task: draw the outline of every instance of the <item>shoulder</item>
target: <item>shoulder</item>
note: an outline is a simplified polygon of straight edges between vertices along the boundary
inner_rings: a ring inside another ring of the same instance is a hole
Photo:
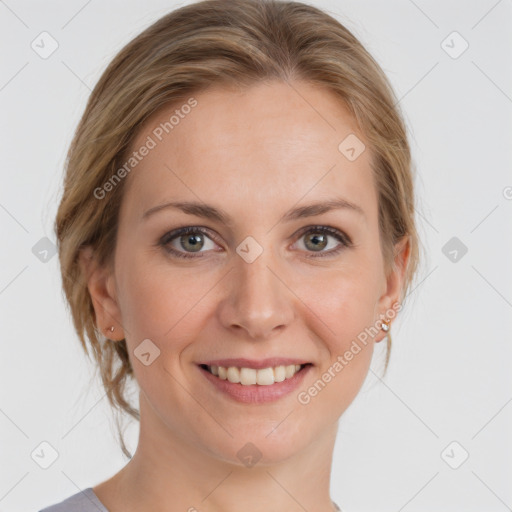
[[[58,503],[54,504],[39,511],[40,512],[108,512],[108,511],[99,500],[91,488],[87,488],[75,494]]]

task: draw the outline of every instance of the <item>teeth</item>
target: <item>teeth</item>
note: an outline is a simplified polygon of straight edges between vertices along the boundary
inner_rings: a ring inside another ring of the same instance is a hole
[[[277,382],[281,382],[285,380],[286,376],[286,367],[284,366],[279,366],[275,368],[274,369],[274,381]]]
[[[293,365],[272,367],[261,369],[244,368],[215,366],[207,367],[210,372],[223,380],[227,380],[232,383],[239,383],[243,385],[270,385],[276,382],[281,382],[292,377],[301,369],[301,365]]]
[[[286,379],[291,378],[294,374],[296,370],[295,367],[295,365],[289,365],[285,367],[285,377]]]
[[[253,385],[257,383],[257,370],[248,368],[241,368],[240,371],[240,383],[244,385]]]
[[[235,367],[229,367],[227,370],[227,380],[228,380],[233,383],[239,383],[240,381],[240,371]]]
[[[261,369],[256,372],[256,383],[259,385],[269,385],[274,384],[274,372],[273,368],[267,368],[265,369]]]

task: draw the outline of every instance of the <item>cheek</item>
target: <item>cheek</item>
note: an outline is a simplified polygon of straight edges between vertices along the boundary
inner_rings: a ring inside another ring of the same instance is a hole
[[[378,295],[380,283],[376,272],[371,267],[362,263],[333,270],[326,271],[324,275],[317,274],[315,279],[308,280],[301,292],[301,296],[306,297],[306,303],[329,328],[331,342],[333,351],[344,351],[347,344],[366,328],[373,325],[375,308],[378,301]]]
[[[142,339],[147,338],[164,341],[165,336],[171,333],[177,333],[185,327],[194,330],[194,323],[190,321],[191,317],[197,316],[197,312],[201,310],[201,300],[211,287],[205,279],[198,278],[198,270],[194,271],[183,268],[173,268],[170,263],[166,261],[164,256],[153,253],[148,255],[142,254],[133,254],[120,265],[119,275],[123,277],[120,295],[122,318],[127,330],[132,337]]]
[[[322,362],[315,379],[309,383],[309,387],[302,389],[303,394],[299,396],[299,403],[308,405],[307,411],[310,416],[331,417],[333,421],[345,411],[357,395],[366,377],[371,363],[374,345],[366,330],[373,325],[376,292],[375,281],[370,272],[357,273],[355,269],[350,272],[338,272],[330,279],[320,280],[313,286],[308,286],[308,303],[316,315],[311,315],[310,330],[320,334],[329,354]]]
[[[123,325],[126,329],[126,339],[137,382],[147,395],[158,401],[161,391],[161,383],[169,381],[169,372],[181,380],[180,355],[190,342],[199,335],[202,328],[201,318],[206,314],[204,308],[207,302],[201,300],[211,287],[203,280],[189,276],[185,276],[179,271],[171,271],[170,267],[159,264],[155,265],[146,261],[145,266],[141,263],[139,267],[125,268],[125,277],[123,283],[121,305]],[[148,344],[150,354],[159,354],[150,365],[145,365],[143,361],[137,359],[138,348],[145,339],[151,340],[158,348],[159,352]]]

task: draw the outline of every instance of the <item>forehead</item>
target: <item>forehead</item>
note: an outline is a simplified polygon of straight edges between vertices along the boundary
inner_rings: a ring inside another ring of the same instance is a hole
[[[364,150],[355,160],[347,158],[346,145],[354,146],[358,153],[363,147],[364,139],[347,107],[331,91],[303,82],[264,82],[242,90],[218,87],[194,95],[189,99],[160,110],[148,119],[133,142],[131,150],[136,151],[144,145],[153,146],[129,174],[122,207],[138,218],[144,210],[166,200],[181,199],[198,199],[221,206],[227,200],[235,207],[271,208],[278,202],[284,208],[297,202],[302,197],[316,200],[332,196],[335,191],[368,209],[376,208],[376,199],[370,167],[370,150]]]

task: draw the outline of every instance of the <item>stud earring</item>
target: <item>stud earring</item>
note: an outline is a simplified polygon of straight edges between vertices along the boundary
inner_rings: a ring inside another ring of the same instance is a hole
[[[385,320],[382,320],[381,329],[382,330],[387,333],[390,329],[390,322]],[[376,341],[378,343],[383,340],[381,339]]]
[[[104,329],[110,332],[112,332],[116,329],[114,328],[116,327],[112,326],[110,328],[106,328]]]

